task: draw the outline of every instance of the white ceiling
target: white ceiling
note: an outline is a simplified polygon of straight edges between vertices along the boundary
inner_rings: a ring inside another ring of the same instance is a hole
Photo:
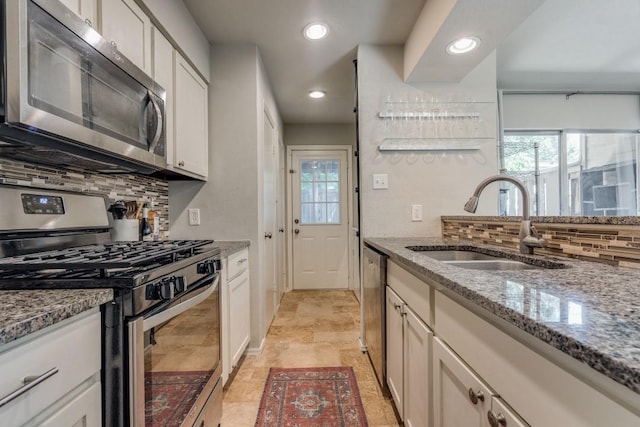
[[[258,46],[284,123],[354,123],[353,110],[354,79],[352,62],[359,44],[404,45],[425,3],[423,0],[183,0],[207,38],[213,43],[250,43]],[[532,14],[498,46],[498,87],[507,89],[530,90],[640,90],[640,0],[547,0],[539,8],[531,13],[532,6],[525,12]],[[308,22],[321,21],[329,24],[329,36],[323,40],[312,42],[303,38],[302,29]],[[499,19],[506,20],[510,14],[493,14],[473,23],[473,28],[483,27],[487,33],[495,34]],[[327,90],[327,99],[310,100],[306,94],[313,89]],[[475,3],[458,0],[427,0],[460,6]],[[465,20],[456,20],[454,32],[466,31]],[[436,30],[452,34],[451,23]],[[507,7],[514,0],[502,0]]]

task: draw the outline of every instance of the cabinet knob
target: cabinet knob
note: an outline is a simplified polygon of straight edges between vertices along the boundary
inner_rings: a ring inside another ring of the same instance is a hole
[[[85,23],[91,27],[93,27],[92,21],[91,20],[87,18],[86,20],[85,18]]]
[[[184,167],[185,163],[184,161],[180,161],[178,164],[178,166],[183,167]]]
[[[117,49],[117,44],[115,40],[112,40],[110,43],[113,47]]]
[[[506,427],[507,423],[506,419],[502,413],[494,414],[490,409],[487,414],[488,421],[491,427]]]
[[[476,392],[471,388],[469,388],[468,393],[470,400],[474,405],[478,404],[479,401],[484,402],[485,398],[483,393],[480,389]]]

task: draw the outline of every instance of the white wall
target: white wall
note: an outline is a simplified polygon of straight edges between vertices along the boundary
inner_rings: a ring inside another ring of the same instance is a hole
[[[587,130],[606,129],[640,129],[640,98],[635,95],[573,95],[568,98],[563,94],[534,95],[528,94],[505,94],[503,96],[503,125],[505,129],[583,129]]]
[[[483,118],[487,124],[487,134],[491,139],[480,143],[481,149],[476,151],[445,151],[441,152],[381,153],[377,148],[381,142],[382,128],[381,119],[376,116],[384,107],[383,103],[388,95],[412,97],[427,92],[441,98],[496,102],[496,75],[495,54],[490,55],[460,83],[407,85],[402,80],[403,51],[401,46],[379,46],[361,45],[358,50],[358,63],[360,106],[360,138],[362,235],[366,237],[379,236],[441,236],[440,216],[465,214],[463,206],[479,182],[486,177],[497,173],[496,130],[496,105],[491,103],[483,112]],[[497,186],[491,186],[484,193],[477,213],[497,215]],[[389,190],[373,190],[372,177],[374,173],[388,173]],[[411,204],[423,204],[423,222],[411,222]]]
[[[171,238],[230,240],[249,240],[251,288],[252,333],[250,347],[259,347],[269,327],[262,322],[264,310],[264,289],[261,272],[263,247],[261,215],[262,209],[262,158],[263,108],[267,104],[275,117],[277,125],[281,130],[281,121],[255,45],[213,45],[210,50],[212,75],[209,87],[209,180],[205,183],[194,181],[172,181],[169,185]],[[187,208],[200,208],[202,226],[188,226]]]
[[[284,141],[286,145],[348,145],[353,146],[355,143],[355,124],[288,124],[284,126]]]

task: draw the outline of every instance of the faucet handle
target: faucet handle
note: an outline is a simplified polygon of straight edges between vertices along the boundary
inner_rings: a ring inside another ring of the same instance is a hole
[[[540,238],[539,235],[539,234],[535,226],[533,224],[531,225],[530,226],[530,231],[532,236],[536,238]]]

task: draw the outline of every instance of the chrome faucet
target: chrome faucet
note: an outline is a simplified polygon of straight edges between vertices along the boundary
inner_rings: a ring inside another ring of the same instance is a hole
[[[475,213],[477,208],[480,194],[488,184],[498,181],[504,181],[512,183],[519,189],[522,195],[523,205],[523,218],[520,225],[519,236],[519,249],[521,254],[533,254],[534,247],[542,247],[546,246],[546,241],[539,236],[534,226],[531,225],[529,210],[529,194],[522,181],[512,177],[504,175],[495,175],[487,178],[480,182],[471,197],[464,206],[464,210],[471,213]]]

